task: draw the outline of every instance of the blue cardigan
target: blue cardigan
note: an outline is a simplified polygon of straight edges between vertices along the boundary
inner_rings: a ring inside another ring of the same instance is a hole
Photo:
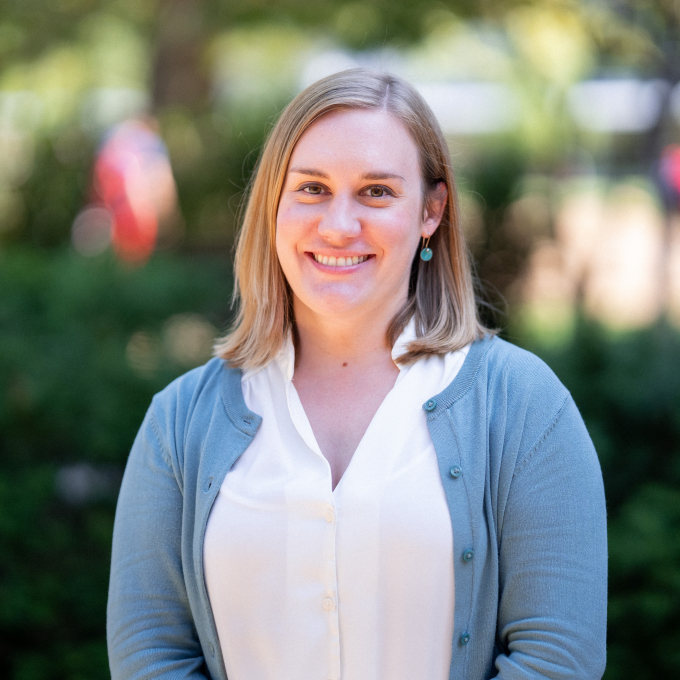
[[[596,453],[572,397],[548,367],[533,355],[495,337],[474,342],[455,381],[424,405],[450,512],[454,537],[455,612],[449,680],[527,680],[537,678],[592,680],[602,677],[605,661],[607,555],[605,505],[601,474]],[[179,378],[155,397],[133,445],[124,476],[115,519],[107,628],[112,680],[162,679],[227,680],[203,574],[203,543],[209,512],[227,472],[252,440],[262,419],[247,409],[241,392],[241,372],[215,359]]]

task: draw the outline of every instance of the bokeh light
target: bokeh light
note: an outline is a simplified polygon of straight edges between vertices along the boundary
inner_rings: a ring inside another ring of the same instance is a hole
[[[181,314],[173,316],[166,321],[163,328],[163,344],[170,358],[180,366],[189,367],[198,366],[210,358],[217,331],[205,318],[197,314]]]
[[[107,208],[99,207],[86,207],[78,213],[72,227],[72,244],[76,251],[84,256],[89,257],[101,254],[109,247],[112,241],[114,220],[112,214]]]

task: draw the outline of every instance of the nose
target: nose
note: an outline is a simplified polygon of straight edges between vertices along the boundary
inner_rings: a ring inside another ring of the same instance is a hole
[[[361,231],[361,224],[356,213],[353,197],[346,195],[336,195],[331,200],[326,203],[326,209],[318,225],[318,232],[326,241],[341,241],[358,236]]]

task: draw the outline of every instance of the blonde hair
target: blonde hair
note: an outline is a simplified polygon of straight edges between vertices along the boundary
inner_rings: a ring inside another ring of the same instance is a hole
[[[489,332],[479,320],[470,263],[461,226],[452,169],[447,144],[432,111],[415,89],[400,78],[362,68],[356,68],[331,75],[309,86],[286,107],[267,139],[251,182],[236,246],[233,303],[237,305],[237,314],[230,332],[215,343],[215,355],[229,361],[232,366],[251,369],[262,366],[275,357],[294,324],[292,294],[279,263],[275,247],[277,209],[291,154],[300,137],[312,123],[325,114],[342,109],[383,109],[398,118],[410,133],[419,151],[425,197],[442,182],[446,183],[448,198],[442,219],[430,242],[434,257],[425,263],[416,254],[413,261],[407,302],[388,327],[386,340],[391,347],[409,320],[414,316],[417,337],[399,359],[400,363],[411,363],[423,356],[454,351]]]

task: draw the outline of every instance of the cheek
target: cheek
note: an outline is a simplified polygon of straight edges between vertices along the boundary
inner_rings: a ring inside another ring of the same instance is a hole
[[[421,224],[413,210],[406,206],[404,208],[385,216],[381,224],[376,223],[387,245],[398,253],[403,253],[404,258],[410,259],[412,253],[415,249],[420,238]]]
[[[276,234],[277,248],[295,248],[297,244],[314,220],[314,216],[308,206],[296,204],[286,204],[282,203],[277,213],[277,230]]]
[[[276,253],[285,278],[294,290],[301,274],[302,261],[300,257],[299,249],[304,240],[304,236],[306,229],[304,220],[297,205],[288,206],[281,204],[277,213],[275,244]]]
[[[296,243],[296,226],[299,222],[294,219],[293,211],[287,206],[281,204],[277,213],[276,226],[276,249],[280,259],[284,258],[286,253]]]
[[[291,264],[294,258],[294,254],[291,250],[291,243],[294,243],[294,239],[288,234],[287,223],[277,220],[275,244],[276,252],[277,256],[285,277],[288,279],[292,273]]]

